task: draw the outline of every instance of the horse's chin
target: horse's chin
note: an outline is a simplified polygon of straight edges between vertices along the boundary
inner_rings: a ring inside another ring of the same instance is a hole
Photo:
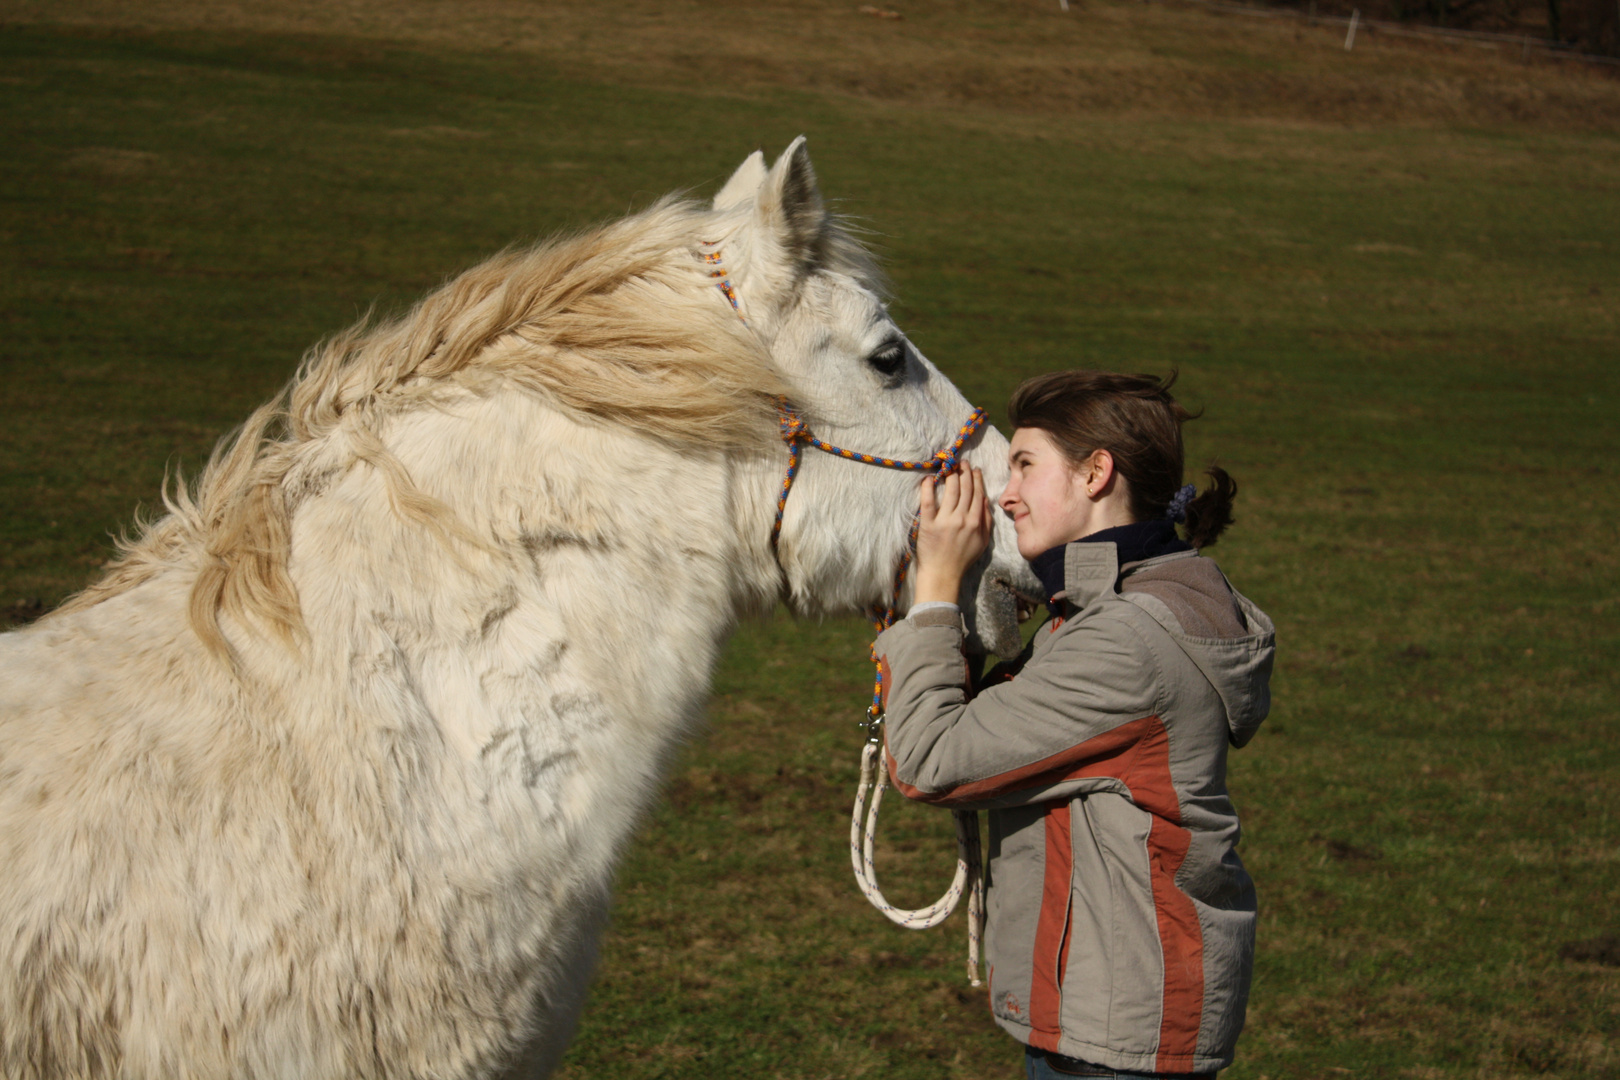
[[[1020,629],[1020,597],[1011,584],[999,578],[986,575],[979,583],[973,604],[965,609],[966,636],[965,647],[968,652],[980,654],[992,653],[1004,659],[1016,657],[1023,647]]]

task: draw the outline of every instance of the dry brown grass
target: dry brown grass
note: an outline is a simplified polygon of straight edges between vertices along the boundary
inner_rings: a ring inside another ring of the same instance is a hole
[[[1620,130],[1620,74],[1567,62],[1523,62],[1512,47],[1377,37],[1364,32],[1352,54],[1342,49],[1342,29],[1228,15],[1188,7],[1112,0],[1083,0],[1065,14],[1044,0],[942,0],[896,8],[902,19],[874,18],[847,0],[800,0],[772,3],[627,0],[611,5],[570,0],[470,0],[464,2],[353,0],[170,0],[160,5],[104,0],[0,0],[0,21],[110,28],[324,36],[396,41],[437,48],[530,55],[555,70],[640,85],[751,92],[784,89],[831,92],[925,107],[980,110],[1049,118],[1096,115],[1472,126],[1523,124],[1572,130]]]

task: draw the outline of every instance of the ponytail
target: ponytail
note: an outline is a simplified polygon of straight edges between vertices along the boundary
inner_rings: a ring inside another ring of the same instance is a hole
[[[1199,549],[1213,546],[1227,527],[1233,523],[1232,508],[1238,489],[1237,484],[1223,468],[1211,465],[1206,474],[1212,483],[1187,504],[1184,521],[1187,541]]]

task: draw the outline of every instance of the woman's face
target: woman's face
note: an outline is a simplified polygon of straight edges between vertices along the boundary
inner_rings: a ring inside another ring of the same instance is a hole
[[[1036,428],[1018,428],[1010,443],[1010,479],[997,504],[1013,518],[1020,553],[1027,561],[1052,548],[1079,538],[1092,531],[1093,502],[1086,492],[1087,477],[1083,470],[1074,470],[1044,431]]]

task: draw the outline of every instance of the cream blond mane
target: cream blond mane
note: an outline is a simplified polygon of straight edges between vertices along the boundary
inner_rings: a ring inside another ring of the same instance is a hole
[[[449,385],[485,394],[504,387],[541,395],[560,408],[681,445],[725,451],[758,450],[776,442],[776,399],[789,388],[762,344],[718,298],[698,248],[704,232],[725,224],[707,206],[668,197],[640,213],[598,228],[496,256],[450,280],[400,317],[376,325],[367,318],[311,350],[286,388],[217,445],[199,478],[165,484],[163,502],[168,514],[119,542],[120,554],[104,577],[60,607],[62,612],[85,608],[132,588],[168,566],[195,571],[190,608],[191,625],[212,651],[228,655],[218,616],[255,617],[290,644],[303,634],[297,593],[287,571],[291,518],[298,496],[284,481],[307,446],[341,431],[352,459],[374,467],[387,483],[394,509],[451,541],[480,545],[441,503],[417,487],[378,435],[388,418],[428,405]],[[840,222],[830,217],[815,239],[808,266],[846,273],[875,288],[880,284],[874,262]]]

